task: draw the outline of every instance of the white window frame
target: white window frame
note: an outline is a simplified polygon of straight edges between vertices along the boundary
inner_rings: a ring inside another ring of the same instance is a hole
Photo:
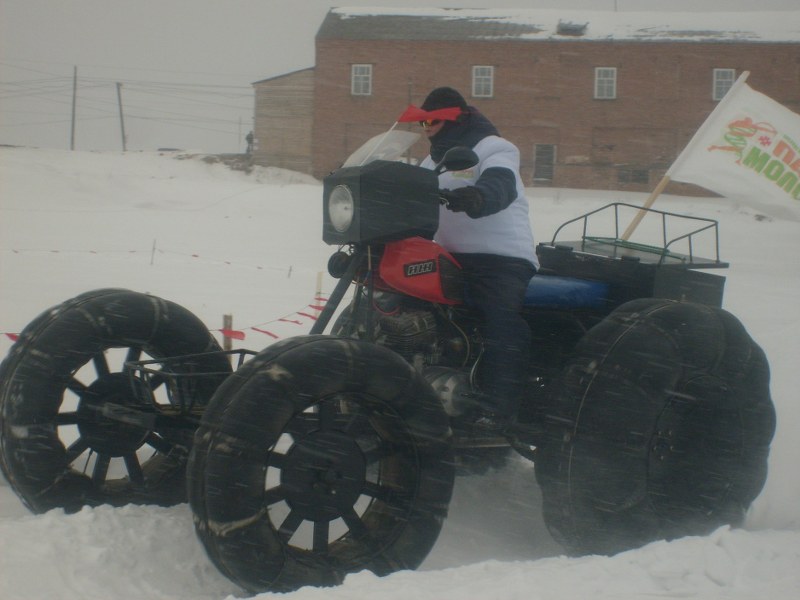
[[[617,67],[596,67],[594,70],[594,99],[605,100],[617,99]]]
[[[372,95],[372,64],[365,64],[351,64],[351,95],[356,96],[368,96]]]
[[[715,101],[720,101],[731,87],[736,79],[736,69],[718,68],[713,68],[712,91],[712,99]]]
[[[474,65],[472,68],[472,97],[481,98],[490,98],[494,97],[494,66],[486,65]]]

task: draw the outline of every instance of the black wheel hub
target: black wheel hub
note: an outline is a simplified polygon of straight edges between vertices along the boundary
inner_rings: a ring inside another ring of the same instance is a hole
[[[334,520],[346,512],[350,511],[363,491],[366,474],[366,460],[362,451],[353,438],[340,431],[317,431],[296,442],[286,455],[286,463],[281,472],[281,484],[286,490],[286,502],[305,519],[317,522]]]
[[[136,379],[134,385],[125,373],[111,373],[98,378],[81,396],[77,412],[77,425],[81,436],[95,453],[116,457],[128,455],[140,447],[150,432],[154,411],[153,406],[144,400],[150,396],[150,391],[142,381]]]

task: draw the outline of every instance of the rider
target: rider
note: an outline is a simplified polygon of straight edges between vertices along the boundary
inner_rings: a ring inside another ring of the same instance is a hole
[[[419,121],[430,143],[430,153],[420,165],[432,169],[441,161],[446,151],[455,146],[471,147],[480,160],[473,168],[457,172],[443,172],[439,177],[439,184],[447,201],[440,209],[440,222],[434,239],[453,255],[463,267],[468,303],[482,311],[485,348],[481,363],[481,390],[483,414],[478,420],[481,425],[493,429],[506,427],[516,416],[523,393],[530,354],[531,332],[521,313],[526,288],[538,267],[524,187],[519,172],[520,156],[516,146],[500,136],[494,125],[473,106],[468,106],[462,95],[452,87],[439,87],[430,92],[420,108],[408,107],[400,121]]]

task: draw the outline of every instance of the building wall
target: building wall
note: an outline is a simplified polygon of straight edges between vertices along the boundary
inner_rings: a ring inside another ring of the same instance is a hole
[[[503,135],[520,147],[523,177],[527,185],[533,185],[534,144],[555,144],[557,150],[553,186],[601,189],[651,190],[716,104],[712,97],[712,72],[715,67],[752,71],[747,83],[796,112],[800,112],[800,44],[547,41],[402,41],[317,39],[314,91],[312,173],[319,178],[336,167],[366,139],[389,128],[408,103],[420,105],[429,90],[442,85],[452,85],[493,121]],[[494,65],[494,95],[491,99],[470,98],[472,65]],[[617,67],[617,100],[594,100],[594,67]],[[350,95],[350,66],[355,63],[373,64],[372,96]],[[647,183],[621,183],[620,170],[646,170]],[[427,144],[420,142],[411,151],[416,159],[427,154]],[[685,193],[690,187],[674,184],[668,191]],[[400,128],[417,129],[416,125],[400,124]]]
[[[312,119],[314,69],[305,69],[274,78],[254,83],[255,95],[254,143],[253,162],[258,165],[279,167],[307,173],[311,173]]]

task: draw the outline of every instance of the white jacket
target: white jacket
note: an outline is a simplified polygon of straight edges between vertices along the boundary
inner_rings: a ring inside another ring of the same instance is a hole
[[[484,170],[493,167],[506,167],[515,174],[517,197],[508,207],[494,214],[474,219],[461,212],[453,212],[441,206],[439,226],[434,239],[448,251],[456,253],[482,253],[516,257],[528,260],[538,269],[539,265],[535,250],[534,238],[529,218],[529,205],[519,173],[520,158],[518,149],[514,144],[498,136],[488,136],[477,143],[473,148],[479,158],[478,165],[463,171],[442,173],[439,177],[440,189],[452,189],[474,185]],[[435,164],[429,155],[420,165],[433,170]]]

